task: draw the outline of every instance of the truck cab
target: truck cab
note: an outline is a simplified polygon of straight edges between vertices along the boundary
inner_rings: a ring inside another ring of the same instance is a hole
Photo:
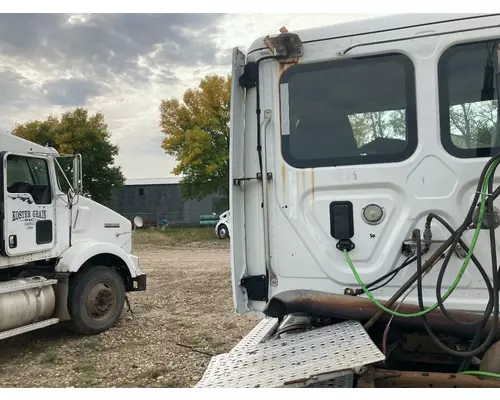
[[[293,307],[312,312],[331,295],[356,292],[360,285],[339,247],[348,248],[350,258],[362,282],[367,284],[394,271],[415,253],[414,229],[424,232],[429,213],[437,214],[455,229],[460,225],[477,191],[478,177],[489,158],[500,151],[498,128],[498,46],[500,38],[500,15],[470,14],[413,14],[374,18],[293,32],[285,30],[257,39],[245,53],[236,48],[233,53],[230,162],[231,254],[234,303],[239,312],[258,311],[281,318]],[[478,269],[471,267],[466,270],[457,288],[446,302],[449,309],[482,312],[488,303],[488,290]],[[413,264],[397,273],[376,292],[377,300],[388,301],[416,270]],[[442,280],[442,294],[451,287],[464,261],[464,253],[457,244]],[[435,304],[440,262],[424,280],[424,300],[426,304]],[[442,224],[433,219],[429,255],[449,237],[449,230]],[[490,276],[489,241],[486,235],[480,235],[474,253]],[[404,302],[415,305],[419,302],[415,290]],[[464,241],[470,245],[474,232],[472,228],[464,233]]]
[[[132,254],[132,240],[133,228],[131,222],[115,212],[83,195],[81,160],[79,155],[64,156],[51,148],[44,147],[12,135],[0,135],[1,160],[0,181],[1,218],[0,231],[0,338],[5,338],[67,320],[78,333],[91,334],[102,332],[114,326],[122,313],[126,291],[145,290],[147,276],[140,270],[138,258]],[[67,177],[61,165],[63,159],[72,163],[72,176]]]

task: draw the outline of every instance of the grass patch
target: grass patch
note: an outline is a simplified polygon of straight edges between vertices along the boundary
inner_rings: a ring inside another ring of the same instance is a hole
[[[182,320],[181,318],[181,320],[177,320],[175,323],[178,327],[185,328],[191,328],[195,327],[195,323],[194,325],[191,321]]]
[[[74,384],[75,387],[84,388],[94,387],[97,379],[99,378],[97,371],[96,365],[89,361],[84,361],[77,364],[72,367],[73,371],[79,374],[75,379]]]
[[[95,372],[90,372],[92,373],[86,373],[80,377],[75,381],[74,386],[80,388],[92,388],[96,386],[96,381],[97,381],[99,377],[98,376]]]
[[[155,228],[139,229],[134,233],[133,243],[137,245],[149,245],[172,246],[176,246],[197,243],[218,243],[222,242],[215,234],[214,228],[210,227],[202,227],[198,228],[175,228],[167,229],[163,231]]]
[[[161,382],[161,387],[166,388],[180,388],[184,387],[183,383],[179,380],[175,378],[169,378],[164,381]]]
[[[44,353],[41,357],[41,362],[44,363],[50,364],[54,364],[57,362],[58,358],[58,356],[56,352],[54,351],[50,351],[46,353]]]
[[[228,330],[238,329],[236,328],[238,327],[236,323],[231,321],[226,321],[228,322],[224,322],[224,328]]]
[[[73,371],[74,371],[78,373],[84,373],[88,375],[92,375],[96,372],[96,368],[94,364],[89,362],[84,362],[86,363],[77,364],[72,367]]]
[[[180,343],[184,344],[185,345],[192,346],[194,347],[203,345],[204,339],[206,338],[202,337],[199,337],[195,335],[191,336],[181,335],[181,339]]]
[[[161,376],[165,376],[168,371],[168,369],[164,367],[158,367],[153,369],[152,369],[147,372],[147,376],[151,379],[157,379]]]
[[[145,385],[145,387],[157,387],[155,386],[166,388],[173,388],[184,387],[183,383],[176,377],[169,376],[172,372],[168,368],[164,367],[156,367],[146,372],[145,376],[152,380],[156,382],[151,385]]]
[[[98,349],[99,348],[99,344],[96,342],[91,341],[89,342],[84,342],[82,345],[83,348],[89,350],[94,350],[94,351]]]

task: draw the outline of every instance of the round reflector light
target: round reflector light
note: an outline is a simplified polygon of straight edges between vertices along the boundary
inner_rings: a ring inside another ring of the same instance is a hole
[[[384,213],[383,209],[379,206],[375,204],[370,204],[363,209],[363,218],[367,223],[372,224],[376,224],[380,223],[383,218],[384,214]]]

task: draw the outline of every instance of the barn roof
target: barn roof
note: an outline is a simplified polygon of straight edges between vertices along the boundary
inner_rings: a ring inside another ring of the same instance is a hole
[[[128,179],[125,181],[125,185],[128,186],[155,185],[160,185],[177,184],[181,181],[182,177],[180,177],[174,176],[176,177],[156,178],[133,179]]]

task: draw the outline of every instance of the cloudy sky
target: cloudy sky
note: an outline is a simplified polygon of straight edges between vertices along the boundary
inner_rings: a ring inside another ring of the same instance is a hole
[[[366,14],[120,14],[0,14],[0,131],[8,132],[16,122],[20,123],[33,119],[40,119],[80,106],[103,113],[111,130],[113,142],[120,146],[120,154],[116,162],[122,166],[125,175],[128,179],[170,177],[176,160],[164,153],[160,146],[163,135],[159,128],[159,106],[161,99],[180,97],[187,88],[193,87],[208,73],[229,73],[231,49],[235,46],[246,48],[258,37],[271,33],[278,33],[278,29],[285,24],[290,31],[373,16]]]

